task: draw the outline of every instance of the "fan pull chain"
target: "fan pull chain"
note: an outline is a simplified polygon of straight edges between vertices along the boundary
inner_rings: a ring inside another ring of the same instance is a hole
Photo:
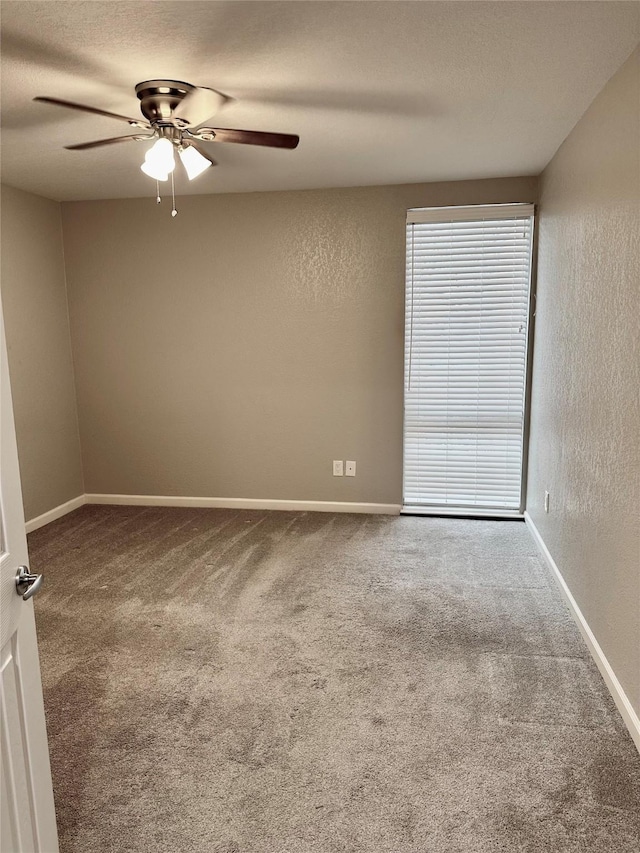
[[[158,180],[156,180],[157,193],[156,202],[158,204],[162,203],[161,202],[160,189]]]
[[[178,212],[176,208],[175,201],[175,195],[174,176],[172,171],[171,176],[172,202],[172,207],[171,216],[173,217],[177,216]]]

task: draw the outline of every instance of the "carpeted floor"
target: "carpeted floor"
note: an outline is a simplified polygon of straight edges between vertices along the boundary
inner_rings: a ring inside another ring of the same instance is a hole
[[[334,853],[517,853],[636,853],[640,848],[640,758],[523,523],[353,515],[88,506],[30,535],[31,566],[46,575],[36,610],[62,853]]]

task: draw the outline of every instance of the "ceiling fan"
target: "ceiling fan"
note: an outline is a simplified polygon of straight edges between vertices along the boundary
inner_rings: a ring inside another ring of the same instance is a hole
[[[200,144],[212,142],[239,143],[287,149],[295,149],[300,139],[297,135],[225,128],[200,126],[231,99],[213,89],[174,80],[149,80],[137,84],[135,89],[144,119],[132,118],[93,107],[55,98],[40,96],[33,100],[125,121],[129,126],[148,132],[137,133],[66,146],[70,150],[85,150],[127,141],[157,141],[148,151],[141,167],[143,172],[159,181],[167,180],[174,170],[176,149],[190,181],[216,162]]]

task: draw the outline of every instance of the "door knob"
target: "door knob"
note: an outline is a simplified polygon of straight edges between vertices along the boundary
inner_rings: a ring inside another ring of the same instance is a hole
[[[30,574],[28,567],[23,565],[19,567],[15,578],[16,590],[17,594],[22,596],[25,601],[34,596],[41,586],[43,581],[43,575]]]

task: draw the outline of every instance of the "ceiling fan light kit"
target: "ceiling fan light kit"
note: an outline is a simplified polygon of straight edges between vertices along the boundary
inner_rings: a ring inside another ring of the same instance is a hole
[[[202,127],[203,122],[214,115],[230,99],[216,90],[173,80],[149,80],[137,84],[135,88],[144,120],[132,118],[85,105],[49,97],[35,97],[35,101],[42,102],[112,118],[128,123],[131,127],[149,131],[144,134],[138,133],[68,146],[68,150],[84,150],[127,141],[155,141],[146,154],[141,170],[156,181],[166,181],[171,174],[172,188],[176,149],[189,180],[193,180],[216,163],[200,145],[204,142],[238,143],[289,149],[297,147],[300,138],[296,135],[224,128]],[[172,216],[177,213],[174,202]],[[161,198],[158,190],[157,201]]]

